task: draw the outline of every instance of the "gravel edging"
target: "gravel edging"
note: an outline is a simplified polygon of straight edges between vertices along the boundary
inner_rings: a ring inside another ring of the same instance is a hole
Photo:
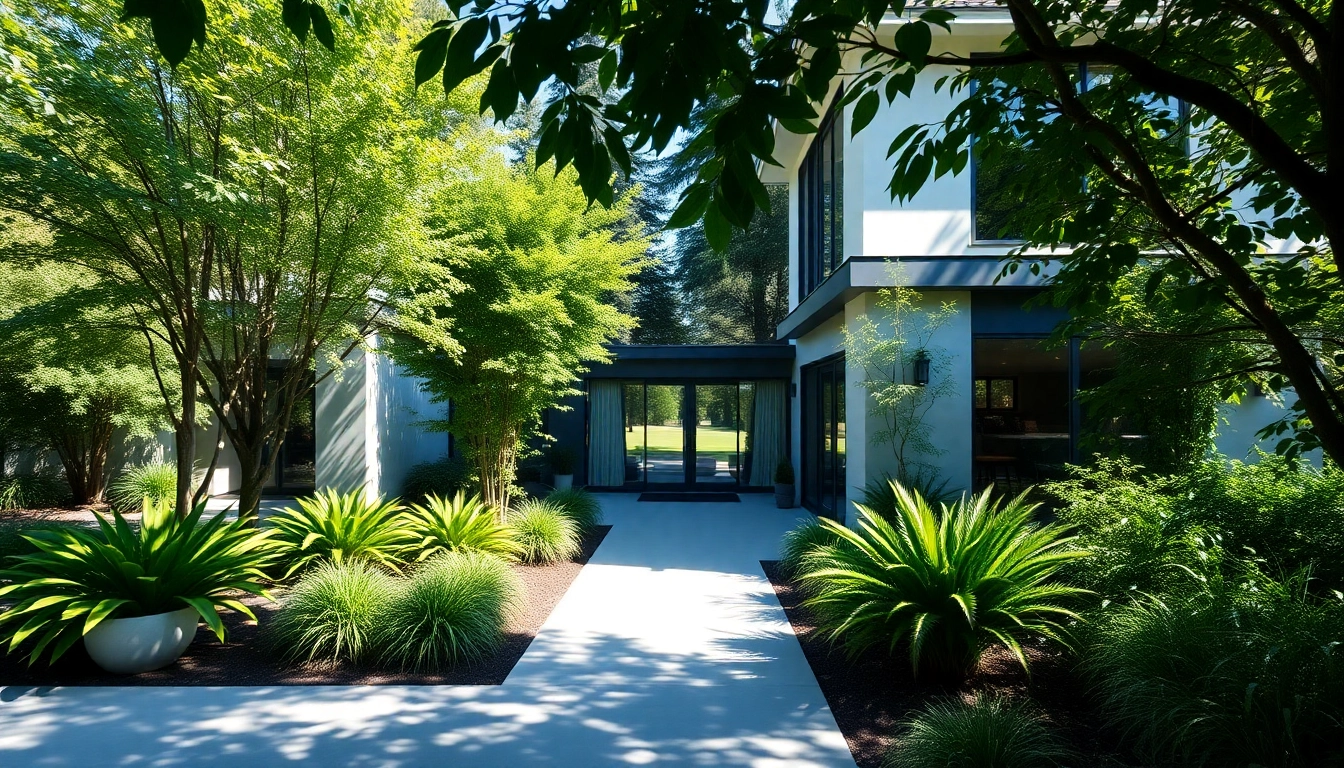
[[[935,698],[957,696],[967,699],[981,691],[1018,698],[1029,695],[1051,727],[1075,750],[1082,766],[1120,766],[1113,737],[1101,731],[1068,658],[1058,652],[1027,648],[1032,674],[1030,679],[1006,649],[998,648],[987,651],[975,676],[961,686],[946,686],[914,679],[906,655],[891,656],[875,650],[850,659],[843,650],[818,637],[812,614],[802,603],[805,598],[796,585],[783,574],[777,561],[761,561],[762,570],[771,584],[827,702],[859,768],[879,768],[894,744],[902,722]]]
[[[257,613],[260,625],[233,611],[222,613],[229,641],[221,644],[207,627],[200,625],[194,642],[177,662],[163,669],[132,676],[112,675],[97,668],[78,643],[53,667],[43,661],[29,668],[23,655],[0,655],[0,685],[123,686],[266,686],[289,685],[500,685],[506,678],[579,573],[612,528],[601,525],[584,538],[582,551],[574,561],[538,566],[515,564],[511,566],[523,582],[524,599],[505,627],[505,640],[497,653],[487,659],[441,673],[400,673],[350,665],[333,668],[314,665],[287,666],[268,650],[264,627],[279,608],[261,598],[249,597],[243,601]]]

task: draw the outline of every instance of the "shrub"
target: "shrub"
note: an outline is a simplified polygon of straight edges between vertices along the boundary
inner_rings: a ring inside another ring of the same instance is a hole
[[[1250,570],[1238,583],[1212,582],[1206,590],[1186,589],[1183,596],[1149,597],[1096,612],[1082,668],[1095,687],[1104,713],[1145,760],[1164,765],[1255,765],[1276,767],[1338,765],[1344,758],[1344,659],[1344,607],[1337,598],[1321,601],[1305,593],[1302,576],[1281,585]]]
[[[1070,467],[1071,479],[1042,486],[1045,491],[1065,502],[1058,514],[1061,520],[1078,530],[1077,544],[1092,555],[1069,563],[1065,570],[1070,580],[1109,599],[1188,586],[1190,573],[1211,574],[1223,559],[1216,532],[1200,524],[1184,501],[1188,500],[1181,478],[1140,476],[1140,468],[1125,460],[1101,459],[1094,468]]]
[[[155,504],[174,501],[176,497],[177,473],[175,465],[162,462],[152,462],[143,465],[126,467],[109,489],[109,502],[115,507],[124,511],[139,510],[144,499],[148,499]]]
[[[952,699],[934,702],[906,722],[895,746],[884,763],[885,768],[1046,768],[1062,764],[1070,755],[1060,741],[1047,729],[1040,716],[1027,704],[1013,702],[1002,698],[979,695],[970,703]]]
[[[495,511],[483,503],[478,495],[466,498],[464,491],[458,491],[451,501],[431,494],[423,505],[411,505],[406,515],[407,528],[415,540],[413,547],[418,553],[417,560],[422,561],[447,551],[472,550],[511,559],[520,553],[512,529],[500,523]]]
[[[573,450],[567,447],[559,446],[555,446],[549,452],[549,461],[554,474],[559,475],[573,475],[577,462],[577,455]]]
[[[228,607],[255,619],[251,611],[234,597],[239,590],[265,596],[262,570],[277,552],[269,531],[259,531],[240,521],[226,522],[223,513],[205,520],[203,503],[181,518],[167,504],[147,506],[138,532],[116,511],[111,520],[98,516],[98,530],[75,527],[47,528],[23,535],[39,552],[20,556],[0,574],[0,579],[14,582],[0,589],[0,593],[14,604],[0,615],[0,639],[8,640],[11,653],[27,639],[36,640],[28,658],[31,665],[47,650],[53,663],[86,633],[106,619],[154,615],[187,607],[194,607],[222,642],[225,630],[216,608]]]
[[[789,460],[783,458],[778,464],[775,471],[774,483],[784,485],[793,485],[795,480],[794,470]]]
[[[806,602],[818,612],[818,628],[833,641],[841,641],[852,654],[877,646],[892,649],[904,641],[914,670],[960,678],[974,669],[985,646],[1001,642],[1026,666],[1021,644],[1029,635],[1063,640],[1060,620],[1076,616],[1062,604],[1083,591],[1051,580],[1062,564],[1086,554],[1066,547],[1071,540],[1056,526],[1031,523],[1036,506],[1019,497],[1005,502],[991,501],[989,491],[933,511],[919,494],[896,485],[897,512],[888,520],[858,505],[860,530],[854,531],[825,518],[819,521],[843,539],[846,545],[820,549],[804,557],[799,580],[813,594]]]
[[[473,551],[444,553],[420,567],[387,610],[379,637],[384,664],[417,671],[430,671],[479,660],[496,650],[503,641],[503,627],[521,592],[521,584],[511,569],[499,558]]]
[[[69,484],[54,472],[38,472],[30,474],[22,474],[0,479],[0,510],[25,509],[39,509],[63,506],[73,500]]]
[[[317,661],[331,664],[365,659],[375,650],[374,639],[381,626],[381,620],[400,593],[394,578],[382,569],[359,560],[340,564],[323,562],[307,572],[281,601],[281,607],[272,625],[272,640],[287,661]]]
[[[1059,514],[1062,520],[1077,527],[1080,545],[1094,552],[1094,557],[1071,565],[1070,576],[1083,585],[1111,598],[1127,593],[1154,593],[1186,588],[1188,571],[1209,579],[1226,572],[1225,564],[1249,557],[1263,560],[1273,572],[1292,573],[1309,567],[1315,579],[1309,586],[1320,596],[1344,588],[1344,525],[1344,472],[1332,467],[1320,471],[1303,462],[1263,454],[1255,465],[1212,459],[1185,476],[1143,476],[1142,468],[1122,460],[1101,459],[1094,468],[1071,468],[1071,479],[1044,486],[1044,490],[1065,502]]]
[[[348,559],[364,559],[396,570],[398,563],[412,541],[411,534],[402,526],[401,507],[396,501],[385,502],[380,498],[370,502],[362,488],[343,494],[332,488],[311,497],[297,500],[298,509],[290,508],[269,519],[278,531],[278,539],[284,547],[290,564],[289,573],[305,568],[319,560],[330,560],[339,564]]]
[[[590,492],[576,488],[552,491],[546,498],[547,503],[557,508],[575,524],[581,533],[590,532],[602,523],[602,510],[598,499]]]
[[[581,548],[580,537],[577,525],[560,509],[547,501],[529,500],[519,503],[509,515],[508,521],[515,532],[522,561],[530,563],[549,563],[572,559],[579,554]]]
[[[402,499],[410,503],[421,503],[431,495],[436,495],[442,498],[450,498],[460,490],[466,490],[471,483],[471,471],[467,464],[459,458],[444,457],[435,461],[419,463],[410,468],[403,483]]]

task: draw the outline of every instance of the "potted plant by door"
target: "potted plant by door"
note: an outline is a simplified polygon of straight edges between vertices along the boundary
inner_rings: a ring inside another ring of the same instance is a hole
[[[572,487],[574,471],[576,462],[576,457],[573,451],[564,447],[556,447],[551,450],[550,454],[551,464],[554,475],[553,487],[557,490],[565,490]]]
[[[0,641],[28,655],[30,665],[45,653],[53,663],[82,638],[90,657],[109,673],[132,674],[158,669],[177,660],[195,636],[198,622],[203,619],[222,642],[225,629],[216,608],[234,609],[256,620],[252,612],[236,598],[237,591],[266,596],[263,569],[273,561],[278,549],[269,530],[257,530],[244,521],[227,522],[222,513],[204,521],[205,504],[180,518],[169,504],[146,504],[138,532],[114,509],[112,521],[98,515],[98,531],[75,527],[51,528],[21,533],[37,552],[15,558],[12,565],[0,572],[0,580],[12,582],[0,592],[12,605],[0,614]]]
[[[794,483],[795,478],[791,463],[786,458],[778,464],[775,473],[775,496],[777,507],[781,509],[788,509],[794,507],[795,494]]]

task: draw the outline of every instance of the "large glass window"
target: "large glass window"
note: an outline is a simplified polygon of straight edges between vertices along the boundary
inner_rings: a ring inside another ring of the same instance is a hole
[[[843,262],[843,130],[837,117],[836,110],[832,109],[824,118],[799,170],[799,213],[800,299],[809,294]]]
[[[844,358],[838,358],[803,368],[803,496],[805,504],[818,513],[843,520],[846,495],[846,442]]]

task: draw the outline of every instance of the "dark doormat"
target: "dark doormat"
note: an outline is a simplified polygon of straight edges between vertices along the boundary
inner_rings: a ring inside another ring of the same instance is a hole
[[[644,492],[638,497],[637,501],[642,502],[714,502],[719,503],[740,501],[738,494],[726,492]]]

